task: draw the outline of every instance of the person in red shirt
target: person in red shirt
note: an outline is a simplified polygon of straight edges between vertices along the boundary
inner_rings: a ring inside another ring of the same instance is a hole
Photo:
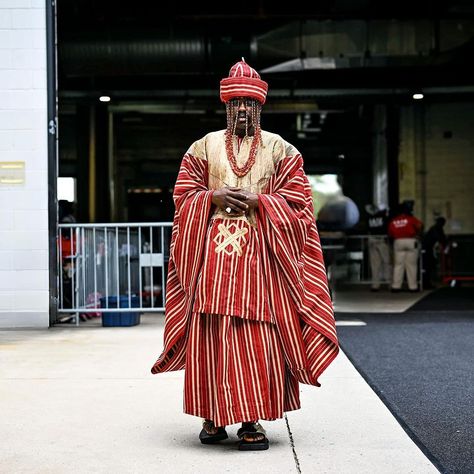
[[[413,216],[407,205],[402,204],[400,208],[400,212],[390,220],[388,228],[388,235],[393,241],[394,261],[392,285],[392,292],[401,292],[405,271],[407,279],[409,290],[413,292],[418,291],[417,276],[417,265],[419,253],[419,238],[422,234],[423,226],[422,222]]]

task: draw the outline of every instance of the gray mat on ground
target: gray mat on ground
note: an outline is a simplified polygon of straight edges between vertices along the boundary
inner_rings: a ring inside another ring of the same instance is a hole
[[[474,311],[474,287],[445,287],[437,289],[430,293],[412,306],[408,311],[461,311],[465,310],[470,311]]]
[[[442,473],[474,473],[474,373],[473,369],[474,351],[473,337],[474,325],[474,311],[432,313],[410,311],[401,314],[337,313],[336,320],[359,319],[367,322],[367,326],[338,326],[338,332],[342,348],[355,366],[396,417],[407,432]]]

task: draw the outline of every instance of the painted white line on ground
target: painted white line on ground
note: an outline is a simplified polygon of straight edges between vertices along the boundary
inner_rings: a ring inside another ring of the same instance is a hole
[[[340,321],[336,321],[336,326],[366,326],[367,324],[366,322],[359,320],[342,320]]]

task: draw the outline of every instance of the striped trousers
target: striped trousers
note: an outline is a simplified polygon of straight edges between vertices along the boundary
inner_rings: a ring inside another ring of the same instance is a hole
[[[187,340],[184,389],[184,412],[199,417],[213,420],[216,426],[224,426],[245,421],[282,419],[284,411],[300,409],[298,381],[288,372],[275,324],[230,316],[194,313],[192,317]]]

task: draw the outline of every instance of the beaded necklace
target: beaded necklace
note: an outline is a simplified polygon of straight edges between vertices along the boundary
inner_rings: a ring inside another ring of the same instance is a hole
[[[235,103],[231,100],[226,104],[227,114],[227,120],[228,126],[225,135],[225,147],[228,160],[233,171],[237,176],[242,177],[246,175],[251,169],[255,163],[258,146],[261,141],[260,116],[260,108],[255,101],[252,104],[251,114],[252,124],[254,124],[254,132],[248,158],[244,165],[241,167],[238,166],[234,151],[233,137],[235,133],[238,117],[237,112],[233,118],[232,108],[235,110]],[[248,116],[246,122],[246,127],[245,136],[248,136]]]

